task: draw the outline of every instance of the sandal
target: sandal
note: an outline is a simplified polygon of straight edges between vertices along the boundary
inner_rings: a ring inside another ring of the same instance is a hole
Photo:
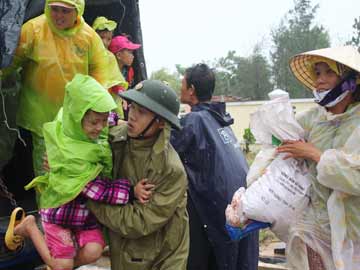
[[[10,221],[5,235],[5,244],[8,249],[12,251],[14,251],[21,247],[23,243],[24,239],[22,236],[18,235],[14,235],[14,229],[17,225],[21,223],[25,217],[25,211],[20,207],[16,207],[12,212],[10,217]]]

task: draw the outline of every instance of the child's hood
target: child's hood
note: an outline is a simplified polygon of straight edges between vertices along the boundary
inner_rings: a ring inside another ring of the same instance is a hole
[[[101,173],[103,175],[107,177],[111,177],[112,164],[112,155],[110,146],[107,140],[107,129],[103,130],[101,138],[95,141],[88,139],[82,129],[81,120],[88,109],[101,112],[109,111],[117,107],[111,96],[95,79],[87,75],[77,74],[72,81],[67,84],[63,108],[59,112],[57,119],[53,122],[45,123],[43,132],[50,169],[50,173],[37,177],[25,187],[28,189],[34,187],[40,192],[39,201],[40,208],[51,208],[58,207],[72,200],[77,197],[88,182],[92,180]]]
[[[116,105],[113,99],[106,89],[98,83],[95,79],[88,75],[78,74],[65,86],[65,95],[63,107],[62,117],[63,131],[65,135],[74,139],[87,141],[89,140],[83,131],[81,122],[86,112],[90,109],[97,112],[108,112],[116,108]]]

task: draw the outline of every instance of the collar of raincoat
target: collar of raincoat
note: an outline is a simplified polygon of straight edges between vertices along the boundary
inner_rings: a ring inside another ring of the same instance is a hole
[[[162,153],[166,151],[169,144],[171,131],[171,125],[165,121],[165,125],[163,129],[153,144],[153,150],[156,155],[162,154]],[[111,137],[111,141],[115,143],[117,142],[126,141],[128,138],[127,134],[127,130],[120,126],[116,127],[115,127],[110,130]],[[134,146],[138,147],[147,146],[149,142],[149,140],[155,140],[153,139],[140,140],[134,139]]]
[[[154,147],[154,153],[156,154],[160,154],[166,150],[169,144],[171,131],[171,127],[169,123],[166,122],[164,127],[162,131],[160,133],[157,141],[155,142]]]
[[[359,117],[360,113],[360,102],[355,102],[351,104],[349,104],[349,105],[344,113],[338,114],[334,114],[327,110],[326,109],[326,108],[321,106],[320,109],[321,110],[323,111],[322,117],[320,120],[320,121],[325,123],[329,121],[331,121],[335,123],[339,123],[344,120],[349,118],[350,117]]]
[[[163,130],[162,130],[157,138],[152,138],[144,140],[139,140],[133,139],[130,141],[128,141],[127,130],[127,126],[115,126],[110,129],[110,141],[113,146],[117,143],[125,144],[127,142],[130,146],[133,151],[137,151],[139,149],[145,148],[151,150],[151,166],[156,170],[161,171],[166,163],[168,150],[170,146],[170,140],[171,128],[170,124],[166,122]],[[115,149],[115,155],[120,153],[123,154],[125,153],[123,152],[116,153]],[[118,166],[114,164],[115,167]]]
[[[108,112],[116,108],[116,104],[110,94],[94,79],[90,76],[87,75],[77,74],[71,82],[67,83],[65,90],[62,118],[63,133],[67,136],[73,139],[78,140],[92,142],[92,140],[87,137],[83,130],[81,122],[86,112],[90,109],[97,112]],[[98,140],[107,140],[108,128],[104,128]]]
[[[84,23],[84,20],[82,16],[84,12],[85,5],[85,1],[83,0],[62,0],[62,2],[75,6],[78,16],[75,24],[72,28],[64,30],[60,30],[56,28],[52,21],[50,13],[50,8],[49,3],[56,2],[58,2],[58,0],[46,0],[45,9],[45,15],[47,19],[49,25],[52,31],[57,34],[61,36],[71,36],[75,35]]]

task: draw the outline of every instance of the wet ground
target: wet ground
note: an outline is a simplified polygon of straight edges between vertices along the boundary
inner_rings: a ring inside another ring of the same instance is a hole
[[[274,250],[278,249],[283,247],[283,243],[282,243],[277,240],[273,241],[264,241],[260,246],[260,256],[261,258],[259,262],[259,270],[287,270],[284,262],[285,260],[285,256],[281,254],[275,254]],[[84,266],[76,269],[79,270],[111,270],[109,257],[104,256],[98,260],[95,264]]]
[[[83,266],[76,269],[79,270],[111,270],[110,265],[110,261],[109,257],[105,256],[103,256],[94,264]]]

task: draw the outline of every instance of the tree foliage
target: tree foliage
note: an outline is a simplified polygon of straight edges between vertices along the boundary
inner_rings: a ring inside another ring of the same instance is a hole
[[[271,36],[274,44],[274,49],[271,53],[272,67],[273,76],[276,87],[288,91],[293,99],[312,95],[309,91],[305,91],[303,86],[294,78],[289,68],[289,61],[291,57],[299,53],[326,47],[330,47],[329,35],[322,25],[314,25],[314,19],[319,5],[311,6],[310,0],[295,0],[295,7],[288,12],[278,27],[271,32]]]
[[[155,80],[159,80],[168,83],[170,87],[176,91],[178,93],[180,92],[181,84],[180,74],[177,72],[170,72],[169,70],[165,68],[161,68],[161,69],[151,73],[150,79]]]
[[[230,95],[253,100],[260,100],[266,98],[267,93],[271,91],[273,88],[271,81],[271,68],[266,57],[262,56],[260,46],[255,46],[253,53],[248,57],[237,56],[236,51],[229,51],[227,56],[216,59],[211,63],[206,63],[211,67],[215,67],[216,85],[214,95]],[[181,86],[181,77],[185,74],[186,67],[176,64],[176,72],[171,73],[168,69],[164,68],[161,69],[152,73],[150,78],[168,82],[170,86],[178,92]]]
[[[229,51],[227,56],[219,59],[216,63],[216,76],[217,82],[215,92],[218,95],[232,95],[244,98],[248,98],[253,100],[257,100],[266,98],[266,94],[271,91],[273,87],[270,80],[271,74],[270,66],[266,58],[261,53],[261,47],[256,46],[252,54],[248,57],[241,57],[237,55],[235,51]]]
[[[360,15],[359,18],[355,18],[354,20],[353,29],[353,36],[350,41],[349,41],[345,44],[350,45],[356,46],[360,51]]]
[[[288,91],[292,98],[300,98],[312,96],[310,91],[306,91],[304,86],[298,82],[292,74],[289,68],[289,61],[295,54],[330,46],[329,35],[323,26],[314,24],[316,12],[319,7],[318,5],[311,6],[311,0],[294,0],[294,8],[288,11],[282,20],[279,26],[271,32],[271,36],[273,43],[273,48],[270,54],[271,65],[262,52],[262,48],[258,43],[254,48],[252,54],[246,57],[238,55],[235,50],[229,51],[226,56],[217,59],[213,59],[208,65],[215,68],[216,82],[215,95],[230,95],[253,100],[258,100],[267,99],[267,93],[271,91],[275,87]],[[151,75],[151,79],[157,79],[168,82],[178,92],[181,85],[181,78],[184,74],[186,67],[176,64],[176,72],[171,73],[168,69],[163,68],[155,72]],[[359,47],[360,40],[360,16],[354,23],[355,35],[351,42]]]
[[[250,151],[250,146],[251,144],[255,144],[256,140],[253,134],[252,133],[250,128],[246,128],[244,131],[243,139],[245,143],[245,145],[244,149],[243,149],[245,153],[249,153]]]

